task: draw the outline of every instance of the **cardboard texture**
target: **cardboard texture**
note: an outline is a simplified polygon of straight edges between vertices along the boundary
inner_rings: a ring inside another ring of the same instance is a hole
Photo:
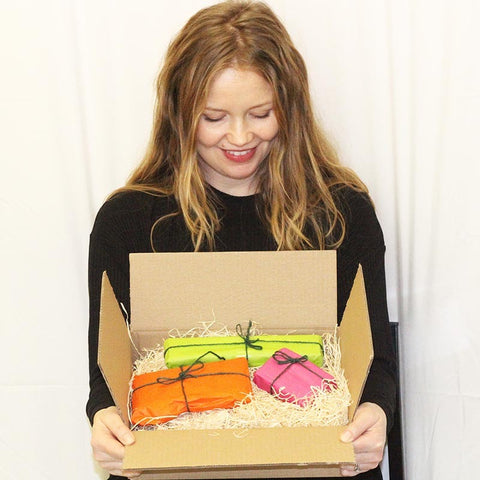
[[[253,319],[267,334],[320,334],[334,331],[336,326],[336,251],[284,251],[272,252],[155,253],[130,255],[131,332],[138,349],[153,347],[164,339],[173,327],[184,332],[201,323],[215,319],[233,331],[238,323],[246,324]],[[340,442],[339,436],[344,427],[305,427],[290,428],[252,429],[240,432],[232,430],[175,431],[171,430],[134,432],[136,443],[125,450],[124,469],[137,469],[146,472],[141,478],[246,478],[339,476],[339,464],[354,463],[353,445]],[[368,313],[362,272],[359,268],[338,333],[342,352],[342,362],[351,391],[353,404],[349,411],[350,420],[359,401],[373,355]],[[99,363],[117,406],[125,412],[128,400],[128,382],[132,369],[132,357],[127,329],[107,277],[103,275]]]
[[[338,332],[341,343],[342,363],[348,383],[352,399],[352,402],[349,408],[349,421],[351,421],[360,400],[373,358],[374,354],[367,303],[361,267],[360,267],[354,281]]]
[[[124,461],[124,469],[137,469],[141,465],[149,464],[151,470],[175,469],[187,472],[197,469],[195,478],[214,478],[213,474],[218,471],[228,478],[231,472],[240,469],[248,470],[250,476],[264,478],[264,469],[269,468],[275,477],[285,468],[291,472],[299,470],[307,472],[310,466],[320,467],[339,462],[352,463],[353,451],[352,445],[332,442],[332,436],[337,439],[344,427],[326,427],[318,428],[299,427],[295,428],[252,429],[248,432],[234,432],[227,430],[201,431],[156,431],[152,432],[142,431],[135,432],[136,443],[127,449]],[[259,473],[254,471],[257,466],[264,467]],[[182,473],[176,478],[185,478]],[[296,439],[292,443],[292,434]]]
[[[325,252],[320,256],[311,255],[306,251],[287,251],[283,252],[239,252],[134,254],[130,256],[131,318],[133,339],[138,347],[153,348],[167,337],[171,328],[187,331],[199,322],[216,320],[227,325],[233,332],[237,323],[246,325],[250,319],[261,325],[263,330],[271,335],[288,333],[311,334],[317,331],[332,331],[336,323],[336,275],[335,252]]]
[[[281,470],[277,468],[273,469],[268,467],[258,466],[254,468],[240,467],[233,470],[231,468],[219,467],[212,468],[208,470],[199,477],[198,469],[171,469],[162,472],[161,476],[157,473],[144,473],[138,477],[141,480],[155,480],[172,479],[176,480],[205,478],[210,479],[227,479],[276,478],[286,478],[290,479],[295,478],[334,477],[338,476],[338,467],[325,466],[321,467],[306,465],[297,465],[295,468],[290,465],[284,465]]]
[[[129,383],[132,373],[132,364],[131,345],[125,320],[107,275],[104,271],[102,279],[102,284],[99,334],[98,363],[104,377],[117,407],[121,410],[122,418],[128,423],[128,403],[124,400],[128,399],[129,389]]]

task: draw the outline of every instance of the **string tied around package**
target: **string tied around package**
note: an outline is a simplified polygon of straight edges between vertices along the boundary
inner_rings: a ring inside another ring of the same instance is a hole
[[[216,356],[218,360],[225,360],[225,358],[220,356],[212,351],[208,351],[199,357],[187,367],[185,369],[181,365],[179,374],[175,377],[163,377],[161,376],[157,377],[155,381],[144,384],[137,387],[132,390],[132,394],[139,389],[151,386],[159,385],[171,385],[175,383],[180,382],[182,392],[186,408],[188,412],[191,412],[189,405],[184,383],[185,380],[190,379],[210,376],[227,375],[240,375],[249,378],[249,375],[239,372],[227,372],[203,373],[194,373],[201,371],[205,365],[202,359],[207,355],[212,354]]]
[[[304,363],[308,361],[308,357],[309,356],[305,355],[298,357],[294,357],[290,356],[284,352],[280,351],[276,351],[273,356],[273,357],[277,363],[281,365],[284,364],[288,364],[292,365],[298,363]]]
[[[274,385],[277,380],[290,369],[293,365],[298,365],[304,368],[312,373],[316,376],[323,380],[327,378],[316,372],[304,364],[309,360],[307,355],[297,357],[293,357],[282,351],[278,350],[271,357],[280,365],[287,365],[272,381],[270,385],[270,392],[275,393]]]
[[[157,377],[156,381],[151,383],[152,384],[147,384],[136,388],[141,388],[144,386],[154,384],[170,385],[179,381],[183,382],[185,380],[191,378],[195,378],[198,376],[193,373],[202,369],[204,365],[203,361],[191,364],[186,370],[183,370],[183,367],[180,367],[181,371],[179,372],[178,376],[173,378],[167,377]],[[224,359],[221,356],[220,359]]]
[[[245,347],[245,355],[248,361],[248,349],[249,347],[256,350],[261,350],[264,348],[260,345],[255,344],[260,340],[258,339],[252,339],[251,337],[252,321],[250,320],[248,324],[247,330],[245,334],[243,333],[243,329],[240,323],[236,325],[236,332],[239,337],[244,341]]]
[[[284,334],[277,338],[257,334],[255,330],[255,323],[250,320],[246,329],[238,322],[235,327],[235,335],[225,335],[219,336],[215,335],[207,336],[200,335],[197,342],[194,336],[183,337],[183,342],[169,338],[165,341],[163,353],[167,366],[177,366],[192,362],[196,357],[208,349],[216,352],[228,358],[235,358],[242,356],[246,358],[250,366],[260,366],[271,357],[277,349],[290,345],[294,348],[302,349],[303,344],[308,351],[299,351],[313,356],[313,362],[321,366],[323,362],[324,352],[323,343],[319,335],[299,335],[298,338],[290,339]],[[183,350],[184,354],[172,352],[179,352]],[[216,347],[220,348],[219,352]]]
[[[335,378],[335,384],[329,381],[331,388],[324,391],[317,388],[313,389],[313,397],[302,409],[295,403],[280,401],[268,391],[270,380],[266,386],[266,391],[254,388],[250,401],[237,405],[234,409],[193,412],[187,415],[181,415],[168,421],[150,426],[134,425],[135,430],[151,429],[168,430],[204,430],[233,429],[242,435],[251,428],[268,428],[310,426],[345,425],[348,421],[348,406],[352,403],[340,361],[340,352],[339,341],[335,333],[326,333],[322,335],[325,357],[325,371]],[[243,342],[235,333],[235,322],[230,330],[221,323],[211,323],[185,332],[177,331],[175,337],[209,337],[220,341],[211,347],[193,356],[185,365],[189,365],[204,352],[211,349],[220,355],[227,356],[215,349],[224,337],[236,336],[244,351]],[[154,348],[148,350],[134,363],[134,375],[157,372],[152,381],[166,369],[164,352],[165,348],[159,344]],[[189,394],[189,379],[186,383],[187,396]],[[178,393],[183,401],[183,396],[179,387]],[[272,356],[278,347],[271,352],[268,358]],[[264,349],[258,353],[265,351],[266,343],[262,343]],[[243,323],[245,329],[249,319]],[[130,394],[135,387],[130,386]],[[225,380],[229,377],[217,377]],[[194,409],[190,400],[190,409]]]

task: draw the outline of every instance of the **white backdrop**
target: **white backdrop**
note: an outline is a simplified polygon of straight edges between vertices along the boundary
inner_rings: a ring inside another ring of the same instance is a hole
[[[96,211],[110,191],[121,185],[142,155],[151,127],[154,80],[168,42],[190,15],[211,1],[114,0],[0,0],[0,213],[1,308],[0,437],[1,478],[54,480],[62,478],[92,480],[103,478],[91,459],[88,424],[83,410],[87,395],[87,286],[86,273],[88,237]],[[284,21],[308,64],[315,103],[324,125],[334,140],[345,163],[353,167],[370,187],[387,240],[387,272],[391,319],[400,322],[406,465],[408,480],[446,480],[471,477],[477,469],[480,446],[479,324],[475,301],[480,285],[479,239],[480,225],[477,192],[480,179],[479,159],[480,68],[478,59],[480,3],[475,0],[270,0],[270,4]]]

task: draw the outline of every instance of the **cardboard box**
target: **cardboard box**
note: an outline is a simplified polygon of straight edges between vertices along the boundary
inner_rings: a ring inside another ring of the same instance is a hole
[[[337,317],[336,256],[335,251],[284,251],[280,252],[235,252],[130,254],[131,335],[138,348],[152,348],[166,338],[170,329],[188,330],[200,321],[210,321],[214,318],[234,330],[236,324],[255,320],[267,334],[299,333],[304,334],[334,332]],[[354,464],[353,446],[340,441],[339,436],[345,427],[262,428],[247,430],[135,431],[135,444],[127,448],[123,466],[125,470],[143,470],[145,479],[190,478],[246,478],[339,476],[339,464]],[[126,420],[129,384],[135,358],[122,312],[105,272],[102,287],[99,342],[99,364],[116,404]],[[348,413],[351,420],[360,398],[373,356],[373,348],[362,271],[359,267],[338,332],[341,345],[343,366],[353,401]]]

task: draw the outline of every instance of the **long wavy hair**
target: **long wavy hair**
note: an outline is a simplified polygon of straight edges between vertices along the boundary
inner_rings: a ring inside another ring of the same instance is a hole
[[[263,76],[270,85],[274,96],[274,110],[279,126],[279,131],[268,156],[262,163],[258,171],[258,212],[272,234],[279,250],[290,250],[310,248],[335,248],[342,243],[345,233],[345,222],[334,197],[335,186],[346,185],[364,192],[367,188],[351,170],[340,165],[336,154],[316,121],[311,102],[306,68],[303,58],[294,46],[284,26],[268,6],[262,2],[230,0],[199,10],[186,24],[169,45],[157,82],[157,97],[152,134],[147,151],[141,163],[133,172],[123,190],[140,190],[159,195],[174,195],[179,209],[175,214],[182,215],[190,234],[195,250],[214,248],[215,232],[220,228],[221,220],[217,215],[215,195],[205,182],[197,160],[196,143],[197,125],[205,107],[209,88],[219,72],[230,67],[253,70]]]

